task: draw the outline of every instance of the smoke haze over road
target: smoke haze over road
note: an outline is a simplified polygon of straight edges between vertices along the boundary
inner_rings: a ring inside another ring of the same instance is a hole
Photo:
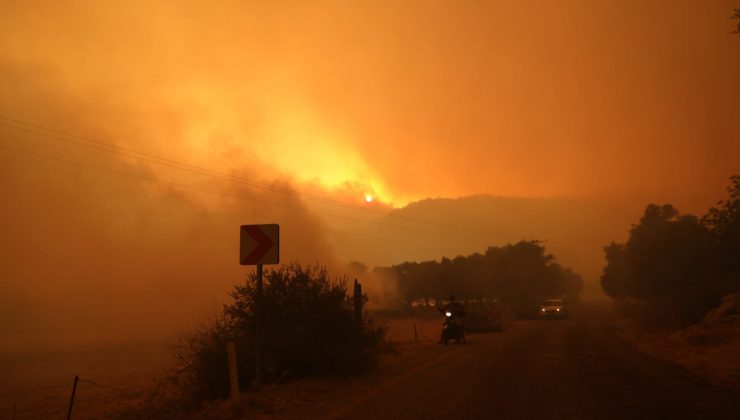
[[[424,2],[323,3],[163,2],[7,2],[0,20],[0,117],[0,134],[0,326],[0,348],[162,335],[191,325],[218,306],[234,283],[244,281],[246,270],[237,265],[238,224],[281,223],[281,260],[327,264],[341,275],[347,261],[358,260],[372,266],[469,253],[521,239],[541,239],[556,256],[594,285],[603,264],[602,245],[624,238],[646,204],[653,201],[674,203],[680,210],[700,214],[721,197],[727,177],[738,171],[737,95],[740,90],[740,43],[730,35],[732,2],[598,3],[576,0],[555,4]]]

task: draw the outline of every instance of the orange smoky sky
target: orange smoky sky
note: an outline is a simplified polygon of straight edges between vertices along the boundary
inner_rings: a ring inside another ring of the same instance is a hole
[[[52,86],[69,93],[64,106],[101,104],[130,126],[146,127],[145,133],[125,129],[105,115],[87,123],[95,133],[146,149],[222,167],[241,165],[334,189],[354,183],[397,205],[429,196],[453,196],[481,193],[521,196],[658,196],[704,205],[720,194],[728,176],[737,171],[740,148],[737,131],[740,60],[740,40],[731,34],[733,1],[595,2],[590,1],[394,2],[45,2],[6,2],[0,22],[3,28],[0,45],[3,66],[23,75],[21,83]],[[8,114],[42,123],[66,124],[23,98],[14,98]]]
[[[420,255],[415,245],[404,249],[380,237],[359,244],[349,225],[426,198],[483,195],[538,200],[599,200],[604,217],[588,216],[600,228],[585,232],[582,244],[553,243],[593,282],[602,263],[601,246],[621,238],[647,202],[671,202],[684,211],[701,213],[723,196],[728,177],[740,171],[740,37],[732,34],[738,1],[338,1],[334,2],[180,1],[9,1],[3,2],[0,29],[0,180],[3,191],[0,296],[0,323],[17,334],[44,334],[72,323],[59,313],[90,325],[88,331],[111,330],[110,325],[155,328],[148,316],[125,314],[131,302],[155,309],[177,284],[179,302],[195,302],[213,292],[217,302],[244,273],[236,264],[237,224],[281,222],[286,259],[325,263],[353,259],[382,264],[481,250],[497,242],[486,237]],[[249,181],[238,183],[145,159],[157,156]],[[506,228],[506,241],[542,234],[522,221]],[[114,304],[95,303],[76,292],[101,289]],[[177,306],[168,309],[168,317],[177,321],[198,311]],[[134,152],[92,149],[86,138]],[[544,226],[559,223],[547,210],[540,223]],[[381,212],[358,215],[357,205]],[[569,217],[575,229],[582,218]],[[436,242],[414,239],[423,247]],[[524,234],[512,227],[529,226]],[[588,242],[588,251],[575,250]]]

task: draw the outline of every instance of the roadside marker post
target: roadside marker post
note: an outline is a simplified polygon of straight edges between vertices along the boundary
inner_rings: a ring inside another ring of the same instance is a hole
[[[354,278],[353,300],[354,308],[354,316],[360,330],[362,327],[362,287],[360,283]]]
[[[78,386],[79,377],[76,375],[74,378],[72,391],[69,404],[68,407],[67,420],[71,419],[73,407],[75,399],[77,384]]]
[[[241,225],[240,230],[240,265],[256,265],[255,312],[255,376],[254,383],[257,388],[261,387],[262,375],[261,353],[262,345],[262,303],[263,281],[263,264],[279,264],[279,224],[264,224],[262,225]]]
[[[262,264],[258,264],[256,268],[257,276],[256,282],[255,305],[255,375],[254,383],[257,388],[261,387],[262,373],[261,353],[262,347],[262,327],[263,322],[262,315],[263,275],[263,268]]]

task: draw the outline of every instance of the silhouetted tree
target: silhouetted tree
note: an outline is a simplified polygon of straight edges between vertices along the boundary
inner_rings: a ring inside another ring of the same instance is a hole
[[[629,267],[626,254],[626,245],[613,242],[604,248],[606,256],[607,264],[604,269],[601,278],[601,284],[604,291],[612,298],[626,298],[630,296],[630,291],[634,289],[630,282],[631,277],[629,273]]]
[[[347,265],[346,269],[349,275],[356,276],[361,276],[366,274],[368,267],[364,263],[357,261],[350,261]]]
[[[638,224],[632,227],[628,241],[624,244],[613,243],[605,248],[607,263],[601,278],[602,287],[611,298],[637,300],[645,305],[646,314],[655,322],[663,326],[674,324],[684,326],[700,321],[706,313],[720,302],[722,296],[740,287],[740,206],[740,176],[733,176],[728,190],[730,198],[722,201],[700,220],[694,215],[682,215],[671,205],[648,205]]]
[[[463,299],[496,298],[522,312],[530,310],[547,297],[564,295],[572,299],[576,298],[582,287],[582,278],[570,269],[557,264],[552,255],[546,254],[545,249],[538,241],[522,241],[516,244],[499,247],[489,247],[484,254],[475,253],[467,256],[458,256],[453,259],[443,258],[439,262],[429,261],[420,263],[406,262],[392,267],[396,274],[401,292],[407,300],[422,298],[446,299],[452,293]]]
[[[727,292],[740,290],[740,174],[730,177],[731,184],[727,189],[729,197],[719,202],[716,207],[712,207],[702,219],[703,222],[715,237],[715,251],[722,274],[722,289]]]
[[[399,289],[403,297],[408,301],[425,298],[440,298],[443,292],[442,286],[440,264],[434,261],[426,261],[421,263],[411,262],[406,262],[391,268],[396,272],[398,280]]]
[[[578,299],[583,288],[583,280],[581,276],[568,267],[564,267],[558,264],[553,264],[559,271],[559,275],[562,276],[563,282],[562,288],[563,292],[568,299],[572,301],[578,300]]]

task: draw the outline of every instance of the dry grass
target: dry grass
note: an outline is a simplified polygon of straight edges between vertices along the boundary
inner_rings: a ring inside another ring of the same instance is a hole
[[[0,372],[5,380],[0,385],[0,418],[37,419],[65,417],[74,375],[112,388],[101,387],[85,382],[79,383],[73,415],[74,419],[113,418],[258,418],[276,413],[297,414],[307,407],[328,406],[334,403],[334,395],[348,383],[359,384],[363,378],[308,378],[267,386],[258,394],[244,393],[240,404],[233,404],[228,401],[213,401],[194,411],[186,411],[174,400],[169,400],[157,386],[170,359],[167,343],[134,343],[76,352],[51,352],[18,355],[0,354]],[[379,362],[384,369],[402,363],[438,340],[441,326],[441,317],[435,313],[425,316],[408,317],[376,316],[377,321],[386,325],[390,352],[381,355]]]
[[[659,337],[655,344],[661,352],[679,364],[719,385],[740,389],[740,322],[725,324],[701,324],[680,332]]]
[[[614,322],[620,327],[623,337],[643,351],[656,357],[669,360],[704,378],[717,385],[740,390],[740,319],[733,316],[721,316],[720,310],[725,308],[719,308],[707,316],[704,322],[677,332],[647,332],[639,327],[636,323],[626,319],[617,317]]]
[[[386,339],[398,347],[407,347],[416,344],[427,344],[435,342],[439,339],[442,323],[442,316],[419,316],[415,317],[405,317],[385,319],[378,320],[386,325]]]
[[[64,418],[67,412],[74,376],[78,375],[82,379],[78,384],[73,414],[75,419],[96,418],[105,418],[116,412],[137,404],[150,393],[168,358],[167,344],[138,342],[76,351],[48,351],[32,353],[0,355],[0,371],[3,379],[0,383],[0,418],[32,419],[37,418]]]
[[[177,413],[177,418],[216,418],[220,419],[243,418],[253,419],[266,418],[304,418],[307,411],[315,412],[331,412],[339,401],[351,399],[355,392],[366,392],[369,385],[367,376],[354,376],[346,377],[328,376],[301,378],[264,386],[259,393],[243,392],[238,403],[227,401],[213,401],[195,411],[187,413]],[[404,365],[430,345],[436,345],[439,335],[442,321],[440,316],[434,314],[427,316],[375,316],[374,320],[386,326],[386,338],[389,345],[384,347],[385,351],[379,357],[380,371],[389,371]]]

